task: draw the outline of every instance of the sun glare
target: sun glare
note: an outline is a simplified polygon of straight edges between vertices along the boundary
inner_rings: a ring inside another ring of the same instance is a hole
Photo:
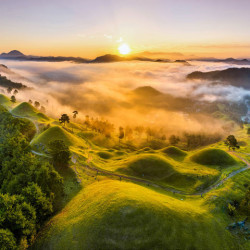
[[[118,49],[120,54],[125,55],[130,53],[131,51],[131,49],[128,44],[124,43],[122,44],[118,47]]]

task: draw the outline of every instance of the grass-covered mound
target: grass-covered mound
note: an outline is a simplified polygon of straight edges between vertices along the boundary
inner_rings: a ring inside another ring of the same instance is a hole
[[[131,158],[127,161],[125,166],[117,170],[119,171],[126,174],[139,177],[141,178],[145,178],[153,180],[160,180],[164,178],[166,178],[175,173],[175,171],[170,163],[164,158],[160,156],[151,154],[143,154],[139,155],[138,155]]]
[[[109,180],[103,180],[92,184],[86,187],[73,198],[62,211],[49,221],[42,231],[34,244],[33,249],[61,249],[102,249],[106,250],[115,249],[167,249],[171,250],[182,249],[199,249],[203,250],[226,249],[237,249],[233,238],[230,233],[226,230],[222,220],[217,220],[203,207],[198,202],[192,201],[182,201],[132,183]]]
[[[109,152],[101,151],[97,153],[98,156],[104,159],[109,159],[113,157],[113,156],[114,155]]]
[[[43,132],[39,135],[32,141],[32,145],[39,144],[41,143],[47,146],[50,141],[58,140],[62,140],[64,141],[66,145],[71,146],[86,146],[86,145],[85,141],[68,132],[61,127],[57,126],[53,126],[55,127],[50,127],[50,128]]]
[[[0,104],[8,108],[9,107],[13,104],[8,97],[2,94],[0,94]]]
[[[174,146],[171,146],[164,148],[160,151],[170,157],[175,159],[180,160],[184,159],[187,154],[187,153],[178,148]]]
[[[17,106],[11,111],[13,115],[20,116],[35,119],[37,119],[41,121],[48,121],[49,119],[45,114],[41,113],[35,108],[30,104],[26,102],[23,102]]]
[[[191,156],[191,160],[199,164],[206,165],[210,165],[225,166],[229,166],[233,165],[237,163],[235,159],[226,152],[224,150],[218,149],[204,149],[200,151]]]

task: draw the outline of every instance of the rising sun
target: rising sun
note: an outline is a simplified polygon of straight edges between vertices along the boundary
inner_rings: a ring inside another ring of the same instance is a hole
[[[124,43],[122,44],[118,47],[118,49],[120,54],[125,55],[130,53],[131,51],[131,49],[128,44]]]

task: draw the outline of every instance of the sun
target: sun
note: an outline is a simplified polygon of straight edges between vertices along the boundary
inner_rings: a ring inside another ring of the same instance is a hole
[[[124,43],[122,44],[118,47],[118,49],[120,54],[125,55],[129,54],[131,51],[131,49],[128,44]]]

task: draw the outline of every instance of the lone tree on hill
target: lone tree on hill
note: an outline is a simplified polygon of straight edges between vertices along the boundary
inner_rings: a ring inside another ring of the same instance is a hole
[[[12,87],[8,87],[7,89],[7,93],[10,94],[12,92],[13,88]]]
[[[16,103],[16,99],[14,95],[12,95],[11,98],[11,102]]]
[[[119,127],[119,138],[118,136],[119,140],[119,144],[120,142],[120,140],[124,138],[125,134],[124,133],[124,129],[121,127]]]
[[[77,114],[78,116],[78,111],[73,111],[73,118],[76,119]]]
[[[32,100],[29,100],[29,104],[33,105],[31,104],[33,104]]]
[[[226,140],[225,143],[229,148],[230,151],[231,147],[234,151],[237,147],[238,150],[240,147],[238,144],[237,140],[234,135],[229,135]]]
[[[64,168],[69,166],[70,156],[70,152],[69,147],[65,144],[63,140],[55,140],[49,143],[49,152],[52,157],[52,162],[55,167],[57,167]]]
[[[59,120],[60,123],[65,125],[66,121],[68,124],[70,121],[70,119],[68,115],[66,114],[62,114],[60,119]]]
[[[35,100],[34,105],[37,110],[40,106],[40,103],[37,101],[36,102]]]

